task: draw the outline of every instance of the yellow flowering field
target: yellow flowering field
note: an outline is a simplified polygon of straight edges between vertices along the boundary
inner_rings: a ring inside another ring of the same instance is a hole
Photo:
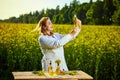
[[[80,34],[75,39],[68,43],[64,46],[65,50],[65,55],[67,64],[70,70],[82,70],[93,76],[95,80],[116,80],[120,79],[120,26],[110,26],[92,25],[83,25]],[[1,64],[6,64],[9,68],[10,71],[24,71],[37,70],[41,70],[41,60],[42,56],[38,42],[39,32],[31,32],[36,26],[38,24],[24,24],[4,23],[0,23],[0,52]],[[54,32],[57,32],[63,34],[67,34],[72,30],[73,26],[74,25],[59,25],[55,24],[54,27]]]

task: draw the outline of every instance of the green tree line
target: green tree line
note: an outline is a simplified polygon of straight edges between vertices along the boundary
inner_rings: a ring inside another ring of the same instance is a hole
[[[0,22],[5,22],[22,23],[38,23],[38,21],[39,21],[41,17],[46,16],[50,17],[50,19],[51,19],[53,23],[58,24],[71,24],[73,22],[73,18],[74,14],[77,14],[78,18],[80,18],[81,19],[83,24],[87,24],[100,25],[112,25],[110,24],[120,25],[120,1],[118,0],[98,0],[95,2],[92,1],[94,0],[91,0],[87,3],[82,3],[82,4],[77,0],[73,0],[69,5],[65,4],[60,10],[59,4],[55,9],[47,9],[45,10],[43,9],[40,11],[31,12],[27,14],[23,14],[18,17],[19,18],[13,17],[8,18],[10,19],[0,20]]]

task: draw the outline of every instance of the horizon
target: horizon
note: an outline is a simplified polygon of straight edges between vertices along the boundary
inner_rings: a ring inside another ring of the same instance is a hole
[[[29,14],[31,11],[32,13],[36,11],[41,11],[42,9],[46,10],[48,8],[49,9],[53,8],[51,9],[55,9],[59,4],[61,10],[62,6],[63,8],[65,4],[69,5],[73,0],[67,0],[61,1],[63,0],[58,0],[54,1],[51,5],[50,2],[54,0],[46,0],[42,1],[36,0],[30,0],[32,1],[27,0],[23,1],[25,0],[11,0],[13,1],[9,0],[1,0],[0,7],[1,11],[0,9],[1,16],[0,14],[0,20],[10,19],[8,18],[13,17],[18,17],[23,14]],[[81,0],[76,0],[78,1],[82,4],[83,3],[91,1],[89,0],[83,0],[85,1]],[[28,4],[26,6],[26,3],[30,3]],[[97,0],[93,0],[94,2]],[[47,5],[44,5],[45,4]]]

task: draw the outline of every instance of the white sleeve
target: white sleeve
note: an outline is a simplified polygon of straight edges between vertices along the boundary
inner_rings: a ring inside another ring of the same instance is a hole
[[[39,41],[42,47],[45,48],[43,47],[52,48],[57,48],[64,45],[69,42],[69,41],[73,39],[73,38],[74,37],[69,34],[66,35],[60,39],[58,40],[59,39],[45,37],[44,36],[39,38]]]
[[[66,35],[64,34],[59,34],[60,38],[64,37]]]
[[[60,38],[64,37],[66,34],[62,34],[56,33],[54,34]]]

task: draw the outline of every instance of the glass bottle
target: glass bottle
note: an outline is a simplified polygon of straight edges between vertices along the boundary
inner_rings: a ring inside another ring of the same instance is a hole
[[[50,63],[48,67],[48,73],[51,74],[53,72],[52,67],[52,62],[50,60]]]
[[[61,72],[59,64],[61,63],[61,59],[60,61],[59,59],[54,62],[57,63],[56,74],[60,74]]]
[[[74,27],[78,26],[77,25],[77,20],[76,22],[77,16],[78,15],[74,14]]]

